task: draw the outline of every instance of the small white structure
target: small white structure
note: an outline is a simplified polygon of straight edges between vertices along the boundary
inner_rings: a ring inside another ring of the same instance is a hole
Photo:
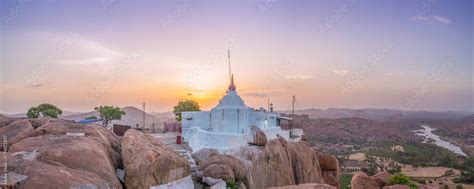
[[[279,125],[279,114],[272,111],[269,112],[262,108],[256,110],[246,106],[244,102],[237,93],[234,83],[233,75],[232,75],[230,84],[226,93],[219,102],[220,103],[209,111],[193,112],[182,112],[182,127],[184,135],[184,141],[195,151],[205,148],[214,148],[219,150],[223,150],[248,145],[248,141],[253,139],[250,134],[250,130],[251,126],[255,126],[259,128],[265,133],[268,140],[276,138],[280,136],[288,140],[290,139],[290,131],[283,131]],[[303,130],[298,130],[296,133],[301,136]]]

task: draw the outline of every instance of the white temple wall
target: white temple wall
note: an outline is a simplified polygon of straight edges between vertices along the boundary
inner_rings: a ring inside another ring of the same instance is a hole
[[[284,137],[285,139],[289,138],[289,132],[285,133],[280,127],[274,126],[273,127],[269,127],[267,128],[261,129],[266,135],[267,139],[270,140],[277,138],[278,138],[278,136]]]
[[[248,145],[247,142],[247,135],[243,134],[223,133],[205,131],[197,127],[192,127],[194,128],[189,129],[185,136],[188,140],[188,144],[194,152],[198,151],[204,148],[213,148],[219,150],[224,150]]]
[[[243,109],[222,109],[216,108],[211,110],[211,127],[212,127],[211,131],[217,132],[230,133],[246,133],[248,129],[248,126],[250,122],[250,115],[252,110],[247,108]]]
[[[198,127],[204,130],[208,130],[210,125],[210,112],[208,111],[203,111],[199,112],[183,112],[182,115],[182,132],[185,133],[192,127]],[[186,137],[185,139],[184,137],[184,141],[187,141]],[[188,119],[188,118],[192,118],[193,119]]]

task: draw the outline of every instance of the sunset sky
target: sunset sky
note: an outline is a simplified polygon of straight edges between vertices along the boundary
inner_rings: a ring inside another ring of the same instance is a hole
[[[171,111],[178,100],[189,98],[197,100],[206,109],[213,107],[224,93],[228,85],[227,49],[230,49],[232,68],[238,92],[250,107],[266,107],[268,98],[278,110],[290,109],[292,94],[296,95],[299,108],[387,108],[417,110],[453,110],[474,111],[473,24],[474,1],[463,0],[346,0],[342,1],[330,0],[253,0],[217,1],[180,0],[172,1],[118,0],[1,0],[1,20],[0,113],[23,113],[30,107],[45,102],[53,103],[64,110],[75,111],[91,111],[97,105],[132,106],[141,107],[142,102],[147,102],[147,111]]]

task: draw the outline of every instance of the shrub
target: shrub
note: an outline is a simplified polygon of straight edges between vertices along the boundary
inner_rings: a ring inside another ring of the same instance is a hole
[[[410,183],[411,182],[409,177],[402,173],[398,173],[398,174],[393,175],[389,178],[388,183],[390,185],[394,185],[398,184],[405,185],[409,185]]]
[[[84,119],[88,120],[93,119],[97,119],[97,117],[95,116],[89,116]]]
[[[410,178],[406,175],[402,173],[398,173],[391,176],[388,181],[388,185],[405,185],[409,186],[410,189],[416,189],[418,188],[417,184],[416,184],[410,180]]]

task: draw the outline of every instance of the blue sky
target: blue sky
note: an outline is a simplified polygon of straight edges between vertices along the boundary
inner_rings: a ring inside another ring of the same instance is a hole
[[[385,0],[303,1],[271,0],[215,1],[184,0],[178,1],[145,1],[107,0],[99,1],[8,0],[1,2],[1,75],[0,112],[22,112],[30,107],[46,101],[68,110],[79,111],[92,110],[95,105],[108,104],[120,106],[133,105],[139,107],[144,100],[151,111],[169,111],[178,100],[188,98],[196,99],[206,108],[214,106],[227,87],[227,49],[231,49],[231,59],[239,93],[251,107],[266,106],[267,99],[271,100],[277,109],[289,109],[293,93],[297,96],[301,108],[318,108],[339,107],[360,108],[367,107],[418,110],[474,110],[473,63],[473,1],[423,0],[389,1]]]

